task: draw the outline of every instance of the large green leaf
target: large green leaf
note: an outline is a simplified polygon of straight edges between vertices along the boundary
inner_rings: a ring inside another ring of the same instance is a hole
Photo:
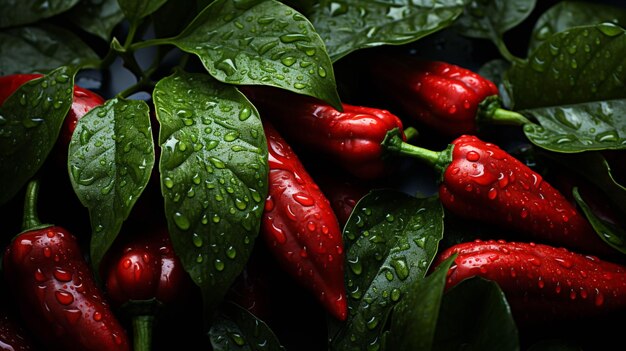
[[[507,87],[512,99],[512,108],[519,110],[543,107],[556,106],[626,98],[625,84],[626,80],[626,30],[613,24],[605,23],[603,24],[577,27],[555,34],[543,43],[531,54],[526,62],[514,62],[507,74]]]
[[[448,271],[457,255],[453,255],[445,261],[438,265],[434,272],[422,280],[417,280],[412,283],[403,299],[394,307],[391,319],[391,324],[389,332],[386,336],[385,348],[389,350],[431,350],[435,334],[441,301],[444,293]]]
[[[555,106],[532,109],[521,111],[527,115],[538,121],[539,125],[535,124],[528,124],[524,126],[524,132],[528,139],[536,145],[548,150],[566,153],[608,149],[626,149],[626,99],[618,99],[584,103],[572,105]]]
[[[71,140],[69,148],[68,164],[72,186],[80,201],[89,210],[92,232],[90,251],[93,268],[98,268],[102,258],[117,236],[123,223],[130,213],[134,205],[146,186],[151,174],[155,158],[154,145],[152,137],[148,105],[144,101],[117,99],[108,100],[104,105],[94,108],[79,120]]]
[[[221,306],[218,314],[211,324],[211,327],[208,334],[214,351],[227,351],[231,350],[254,351],[272,351],[285,350],[275,335],[267,324],[257,318],[245,309],[232,303],[226,303]]]
[[[168,41],[185,51],[198,55],[209,73],[220,81],[231,84],[257,84],[274,86],[321,99],[341,110],[340,100],[336,88],[333,68],[322,41],[311,24],[303,15],[289,7],[274,0],[252,1],[217,0],[203,10],[187,28],[178,36]]]
[[[14,92],[0,107],[0,204],[3,204],[12,198],[41,167],[55,144],[64,120],[72,104],[75,69],[70,67],[60,67],[44,77],[26,83]]]
[[[0,50],[2,57],[0,61],[0,75],[7,75],[17,73],[46,72],[64,65],[80,65],[86,62],[98,59],[97,54],[77,36],[69,31],[56,26],[46,25],[41,26],[19,27],[6,30],[0,32]]]
[[[536,0],[472,0],[466,7],[464,13],[455,24],[456,28],[464,35],[476,38],[492,39],[497,42],[501,39],[504,33],[518,25],[530,15],[536,4]]]
[[[68,10],[80,0],[0,0],[0,28],[28,24],[59,14]]]
[[[531,53],[553,34],[567,30],[573,27],[585,25],[593,25],[605,22],[612,22],[623,27],[626,25],[626,9],[610,5],[585,1],[561,1],[556,4],[543,13],[538,19],[535,24],[529,45],[529,54]]]
[[[311,20],[325,43],[329,54],[332,60],[336,61],[353,51],[364,48],[388,44],[397,45],[409,43],[451,25],[462,12],[465,4],[465,0],[441,0],[436,2],[421,0],[410,1],[406,0],[385,0],[381,1],[373,0],[341,0],[337,1],[323,1],[315,7],[310,15]]]
[[[165,200],[165,210],[173,245],[185,268],[202,291],[207,314],[214,309],[247,262],[259,230],[264,201],[267,194],[268,157],[266,141],[260,118],[256,110],[245,97],[232,86],[223,84],[204,74],[192,74],[178,72],[157,83],[153,95],[157,116],[160,126],[159,144],[162,148],[160,162],[161,187]]]
[[[68,18],[81,28],[86,31],[99,37],[106,41],[110,41],[112,30],[124,19],[124,15],[119,5],[117,0],[82,0],[68,12]]]
[[[117,0],[122,11],[127,19],[132,22],[137,21],[153,13],[159,9],[167,0]]]
[[[374,190],[359,201],[344,228],[344,242],[347,265],[345,274],[347,285],[349,316],[346,321],[336,333],[331,330],[332,338],[331,349],[344,351],[353,350],[375,349],[379,347],[389,312],[407,291],[413,282],[424,277],[437,251],[437,246],[443,235],[443,210],[437,198],[419,199],[394,190]]]
[[[509,305],[502,291],[495,282],[486,280],[480,277],[474,277],[460,283],[445,294],[442,301],[433,350],[444,351],[450,350],[511,351],[520,350],[518,330],[512,316]]]

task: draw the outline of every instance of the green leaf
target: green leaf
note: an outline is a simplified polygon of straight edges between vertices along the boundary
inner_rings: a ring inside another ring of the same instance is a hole
[[[65,12],[74,6],[80,0],[21,0],[17,1],[13,0],[0,0],[0,28],[28,24]]]
[[[0,52],[2,52],[2,60],[0,60],[0,75],[7,75],[17,73],[46,72],[64,65],[80,65],[88,61],[99,59],[96,53],[76,35],[64,29],[50,25],[13,28],[0,32]]]
[[[143,101],[118,99],[107,100],[104,105],[95,107],[78,121],[69,146],[68,164],[72,186],[80,201],[89,211],[92,230],[90,250],[92,266],[97,269],[102,258],[117,236],[123,223],[130,213],[135,203],[148,183],[154,163],[155,155],[151,129],[148,105]]]
[[[95,35],[106,41],[110,41],[112,30],[124,19],[124,15],[119,5],[117,0],[82,0],[69,11],[67,17],[79,27],[87,32]]]
[[[442,301],[433,350],[443,351],[450,350],[478,350],[485,351],[520,350],[518,331],[512,316],[509,305],[502,291],[495,282],[486,280],[480,277],[474,277],[461,282],[445,294]]]
[[[257,318],[245,309],[232,303],[225,303],[220,309],[218,314],[212,323],[208,334],[214,351],[243,350],[247,351],[260,350],[285,350],[275,335],[267,324]]]
[[[386,1],[366,0],[342,0],[338,1],[323,1],[315,7],[309,17],[325,43],[330,57],[334,62],[354,51],[359,49],[389,44],[394,46],[412,42],[451,25],[462,12],[465,5],[465,0],[442,0],[437,2],[420,0],[412,1],[406,0]]]
[[[347,262],[345,276],[347,284],[349,316],[332,340],[331,349],[344,351],[369,349],[379,347],[389,312],[416,280],[423,279],[437,251],[437,246],[443,235],[443,210],[437,198],[419,199],[394,190],[374,190],[359,201],[344,228],[344,245]]]
[[[219,81],[231,84],[253,84],[268,85],[286,89],[294,92],[319,98],[341,110],[341,106],[336,87],[333,68],[322,41],[311,24],[304,16],[287,6],[273,0],[263,1],[249,1],[217,0],[203,10],[189,26],[178,36],[170,40],[171,44],[178,46],[182,50],[198,55],[208,72]]]
[[[540,124],[525,124],[524,133],[533,144],[551,151],[569,153],[595,150],[614,149],[626,149],[626,98],[617,100],[609,100],[577,104],[538,108],[520,111],[525,115],[533,117]]]
[[[606,243],[622,253],[626,253],[626,231],[614,223],[612,223],[603,219],[594,213],[593,209],[587,204],[580,194],[577,188],[573,188],[573,192],[574,198],[594,229]]]
[[[464,35],[475,38],[492,39],[501,39],[504,33],[518,25],[529,16],[534,9],[536,4],[536,0],[472,0],[466,7],[464,13],[455,24],[455,27]]]
[[[167,0],[118,0],[119,6],[126,17],[131,23],[142,19],[158,10]]]
[[[259,231],[264,202],[268,189],[268,156],[266,140],[259,115],[255,108],[236,88],[216,81],[206,74],[192,74],[178,72],[157,83],[153,95],[157,115],[160,125],[159,143],[162,149],[160,163],[161,188],[165,199],[165,210],[173,245],[185,268],[202,291],[206,312],[210,313],[221,300],[237,276],[243,269],[249,257]]]
[[[38,79],[27,82],[14,92],[0,107],[0,181],[2,185],[0,193],[0,204],[4,204],[14,196],[41,167],[55,144],[64,120],[72,104],[75,68],[71,67],[61,67]]]
[[[428,276],[423,280],[417,280],[412,283],[403,299],[398,302],[393,310],[390,329],[386,341],[386,348],[390,350],[431,350],[435,334],[441,301],[444,293],[448,270],[456,257],[456,253],[437,266],[433,273]]]
[[[626,9],[610,5],[579,1],[561,1],[554,5],[542,14],[537,20],[533,29],[528,52],[531,53],[545,41],[554,34],[567,30],[573,27],[585,25],[593,25],[605,22],[612,22],[623,27],[626,26]]]
[[[543,107],[565,105],[626,98],[626,90],[624,86],[626,79],[626,30],[613,24],[606,23],[598,25],[576,27],[554,35],[539,46],[529,57],[527,62],[514,62],[507,74],[507,87],[512,99],[512,108],[519,110]]]

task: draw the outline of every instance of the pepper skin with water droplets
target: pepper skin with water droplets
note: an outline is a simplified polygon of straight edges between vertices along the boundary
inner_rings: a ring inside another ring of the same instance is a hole
[[[27,201],[25,207],[24,231],[17,235],[8,246],[3,257],[3,269],[5,277],[28,329],[50,350],[74,350],[78,351],[117,350],[125,351],[130,349],[126,333],[108,305],[97,285],[82,252],[77,238],[63,228],[39,223],[34,207],[36,202],[38,185],[32,180],[27,189]]]
[[[579,252],[600,255],[613,255],[617,252],[601,239],[587,220],[564,196],[537,173],[496,145],[483,141],[473,135],[464,135],[451,142],[446,150],[438,152],[425,149],[403,142],[399,136],[392,137],[385,142],[389,149],[427,162],[440,172],[439,196],[444,208],[461,217],[488,223],[525,236],[534,241],[562,246]]]
[[[518,321],[531,323],[558,319],[594,317],[626,309],[626,267],[590,256],[579,254],[563,248],[558,248],[542,244],[498,241],[491,240],[461,243],[453,246],[440,253],[433,264],[436,266],[454,254],[458,254],[447,275],[446,289],[449,289],[465,279],[476,276],[495,281],[500,286],[511,306],[513,314]]]
[[[344,278],[344,256],[342,236],[338,221],[328,201],[291,148],[269,122],[263,122],[268,145],[269,157],[269,191],[262,219],[261,235],[276,259],[281,265],[294,279],[314,293],[327,311],[339,320],[345,320],[347,316],[347,308]]]

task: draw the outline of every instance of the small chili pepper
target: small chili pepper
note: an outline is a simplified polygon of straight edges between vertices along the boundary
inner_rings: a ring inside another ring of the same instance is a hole
[[[27,186],[23,231],[15,236],[5,251],[3,259],[3,270],[8,285],[28,329],[49,349],[74,350],[130,350],[125,331],[110,309],[95,281],[94,277],[82,253],[77,238],[62,227],[40,223],[36,211],[38,182],[34,179]]]
[[[536,321],[560,318],[584,318],[626,309],[626,267],[594,257],[573,252],[563,248],[558,248],[542,244],[499,241],[476,241],[452,246],[439,254],[434,263],[434,267],[454,254],[458,254],[448,273],[446,284],[446,290],[470,277],[479,276],[497,282],[504,293],[511,306],[513,314],[518,321]]]
[[[329,202],[291,148],[271,124],[264,120],[263,124],[268,144],[269,158],[269,193],[266,199],[261,228],[261,234],[270,250],[286,272],[316,295],[320,302],[332,315],[341,320],[347,318],[347,308],[344,278],[344,255],[341,231],[336,217]]]
[[[287,141],[294,145],[325,156],[334,163],[355,176],[365,179],[374,179],[383,177],[393,171],[395,164],[386,158],[380,145],[389,130],[398,129],[406,141],[402,123],[399,118],[388,111],[376,108],[343,104],[342,112],[325,103],[310,97],[293,93],[277,88],[263,86],[243,87],[244,92],[259,110],[261,115],[272,122]]]
[[[456,139],[442,152],[427,150],[404,142],[397,136],[391,136],[386,142],[390,149],[402,154],[424,160],[440,172],[439,191],[440,200],[445,208],[458,216],[493,224],[518,233],[522,233],[535,240],[560,245],[586,253],[613,254],[614,250],[599,237],[586,219],[564,196],[537,173],[496,145],[485,142],[474,136],[465,135]]]
[[[123,245],[113,250],[107,259],[108,271],[105,285],[106,291],[113,305],[117,307],[123,306],[132,313],[134,335],[134,350],[150,350],[152,343],[152,325],[159,306],[180,302],[185,296],[185,290],[191,287],[192,283],[172,247],[167,230],[163,227],[149,233],[140,233],[134,236]]]
[[[64,121],[60,136],[60,143],[67,149],[71,139],[74,130],[79,119],[96,106],[102,105],[105,101],[101,96],[89,90],[75,85],[73,95],[73,101],[70,109]],[[0,105],[21,86],[29,81],[42,77],[42,74],[15,74],[0,77]]]
[[[390,109],[397,110],[413,122],[432,129],[443,135],[455,137],[465,133],[475,134],[484,122],[519,125],[530,123],[527,119],[518,113],[499,108],[500,104],[498,89],[494,83],[482,76],[466,68],[446,62],[421,59],[407,56],[399,57],[377,55],[366,59],[366,63],[363,67],[375,83],[371,85],[376,93],[391,104]]]

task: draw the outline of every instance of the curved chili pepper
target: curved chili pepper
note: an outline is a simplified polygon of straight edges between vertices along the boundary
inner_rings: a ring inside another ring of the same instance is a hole
[[[424,160],[436,168],[440,173],[439,196],[444,207],[451,212],[461,217],[493,224],[519,233],[523,233],[534,240],[560,245],[586,253],[607,254],[614,254],[614,250],[599,237],[584,216],[564,196],[537,173],[496,145],[485,142],[474,136],[464,135],[454,140],[444,152],[433,152],[401,141],[400,137],[390,137],[388,145],[391,150]]]
[[[291,148],[267,120],[263,124],[268,144],[269,158],[269,193],[265,203],[265,208],[262,219],[261,234],[276,259],[288,273],[304,286],[312,291],[321,303],[332,315],[341,320],[347,318],[347,308],[344,278],[344,255],[341,231],[336,217],[328,201]]]
[[[479,118],[485,118],[494,123],[520,125],[530,122],[520,114],[499,108],[499,91],[495,84],[486,78],[466,68],[446,62],[421,59],[413,57],[396,57],[377,55],[367,59],[364,68],[376,84],[371,84],[375,91],[392,105],[391,109],[396,109],[412,121],[432,129],[443,135],[455,137],[467,133],[476,133],[481,124]]]
[[[153,233],[147,233],[134,236],[131,240],[120,247],[112,251],[107,259],[108,271],[105,284],[106,291],[113,305],[117,307],[127,304],[126,308],[131,310],[133,320],[134,338],[134,350],[151,350],[152,328],[155,312],[159,305],[179,302],[185,295],[185,290],[189,288],[192,283],[175,253],[171,244],[167,230],[164,228]]]
[[[434,263],[434,267],[454,254],[458,254],[448,273],[446,284],[446,290],[470,277],[479,276],[497,282],[510,303],[514,316],[520,321],[535,321],[559,318],[583,318],[626,309],[626,267],[590,256],[579,254],[563,248],[558,248],[542,244],[498,241],[491,240],[462,243],[451,247],[439,254]]]
[[[99,95],[89,90],[75,85],[73,95],[73,101],[67,116],[64,121],[61,131],[60,138],[60,142],[66,149],[70,142],[74,130],[79,119],[83,117],[88,112],[95,107],[104,104],[104,99]],[[21,86],[31,80],[41,78],[43,74],[15,74],[0,77],[0,105]]]
[[[37,181],[30,181],[27,190],[23,231],[14,238],[5,251],[3,259],[3,271],[9,287],[18,304],[21,315],[30,331],[49,349],[75,350],[130,350],[126,334],[95,282],[94,277],[82,253],[77,238],[62,227],[42,224],[38,220],[35,207],[38,188]]]
[[[394,163],[386,159],[380,144],[388,132],[395,129],[399,130],[405,140],[402,122],[399,118],[388,111],[375,108],[342,104],[344,111],[339,111],[325,103],[307,96],[291,93],[282,89],[264,86],[244,87],[244,92],[259,110],[262,116],[273,123],[284,138],[294,145],[298,145],[316,153],[324,154],[334,163],[357,177],[365,179],[376,179],[388,174],[394,169]]]

